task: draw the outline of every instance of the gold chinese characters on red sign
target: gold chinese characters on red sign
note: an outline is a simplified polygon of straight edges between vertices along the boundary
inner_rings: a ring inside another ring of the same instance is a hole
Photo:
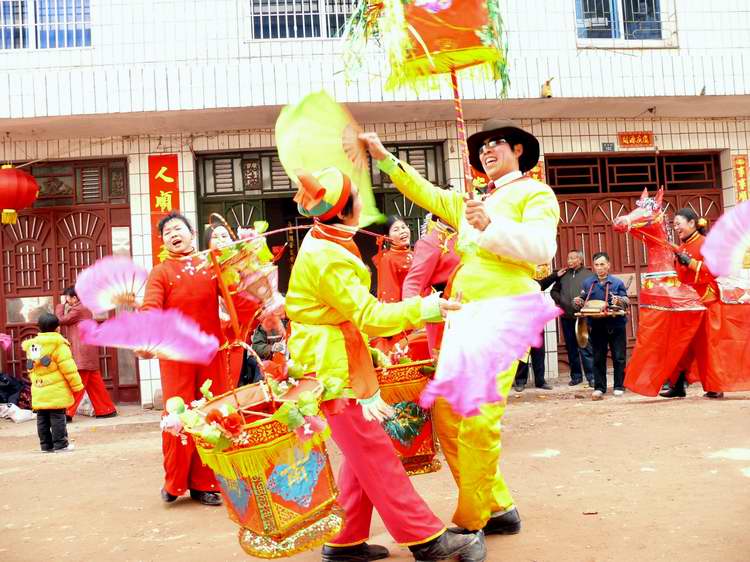
[[[618,132],[618,143],[620,147],[627,148],[633,148],[654,147],[654,134],[650,131],[630,131],[628,132]]]
[[[152,258],[154,265],[161,263],[160,255],[165,252],[158,230],[158,222],[169,213],[180,209],[179,192],[178,161],[177,154],[148,155],[150,212],[151,224]]]
[[[735,155],[732,159],[733,164],[734,184],[735,188],[736,202],[748,201],[748,155]]]

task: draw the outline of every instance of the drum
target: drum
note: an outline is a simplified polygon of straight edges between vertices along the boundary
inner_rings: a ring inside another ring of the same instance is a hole
[[[623,316],[627,313],[622,309],[618,307],[608,307],[606,302],[602,300],[588,300],[576,315],[576,339],[579,347],[587,347],[589,340],[589,327],[587,318],[603,318]]]
[[[343,523],[343,511],[335,501],[338,494],[322,434],[303,443],[288,427],[271,417],[285,402],[294,401],[301,392],[309,390],[319,395],[323,386],[315,379],[305,378],[281,398],[274,400],[263,382],[245,386],[210,400],[199,411],[207,415],[225,405],[231,405],[238,410],[243,419],[242,431],[229,447],[221,451],[195,435],[197,449],[203,462],[214,471],[230,518],[240,526],[239,542],[246,554],[261,558],[280,558],[318,547],[339,533]]]
[[[437,458],[437,444],[430,410],[422,409],[418,403],[419,396],[434,372],[432,360],[395,365],[377,369],[378,379],[382,398],[396,410],[397,416],[384,422],[382,426],[391,439],[399,457],[409,475],[425,474],[438,471],[442,466]]]

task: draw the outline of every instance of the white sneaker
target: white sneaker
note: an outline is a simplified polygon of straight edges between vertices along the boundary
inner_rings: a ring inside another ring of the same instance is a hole
[[[56,453],[71,452],[75,450],[75,446],[74,443],[70,442],[66,447],[61,449],[55,450]]]
[[[595,390],[591,395],[591,399],[594,401],[598,401],[603,399],[604,392],[603,394],[603,392],[599,390]]]
[[[624,394],[624,390],[618,389],[616,390],[613,391],[614,396],[621,396]]]

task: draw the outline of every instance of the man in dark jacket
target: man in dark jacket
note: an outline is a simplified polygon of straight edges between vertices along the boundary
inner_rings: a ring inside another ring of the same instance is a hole
[[[582,252],[572,251],[567,256],[568,267],[560,270],[555,274],[557,278],[550,292],[551,297],[564,312],[560,319],[569,362],[571,379],[568,385],[573,386],[581,383],[585,374],[589,386],[593,388],[593,353],[590,344],[580,349],[577,343],[575,325],[576,319],[575,315],[577,311],[574,306],[573,301],[580,293],[583,281],[592,276],[592,271],[584,266]]]
[[[545,390],[552,390],[553,387],[545,381],[545,358],[546,354],[545,343],[545,334],[543,328],[541,343],[540,347],[532,347],[525,361],[519,361],[516,373],[513,387],[516,392],[522,392],[528,381],[529,368],[533,368],[535,388]],[[536,277],[542,291],[544,291],[552,285],[557,279],[557,272],[540,279]]]

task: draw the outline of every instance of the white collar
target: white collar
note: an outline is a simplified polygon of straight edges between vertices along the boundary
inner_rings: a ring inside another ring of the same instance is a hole
[[[512,181],[522,177],[523,173],[519,170],[517,170],[508,173],[496,180],[493,180],[493,187],[498,188],[511,182]]]

